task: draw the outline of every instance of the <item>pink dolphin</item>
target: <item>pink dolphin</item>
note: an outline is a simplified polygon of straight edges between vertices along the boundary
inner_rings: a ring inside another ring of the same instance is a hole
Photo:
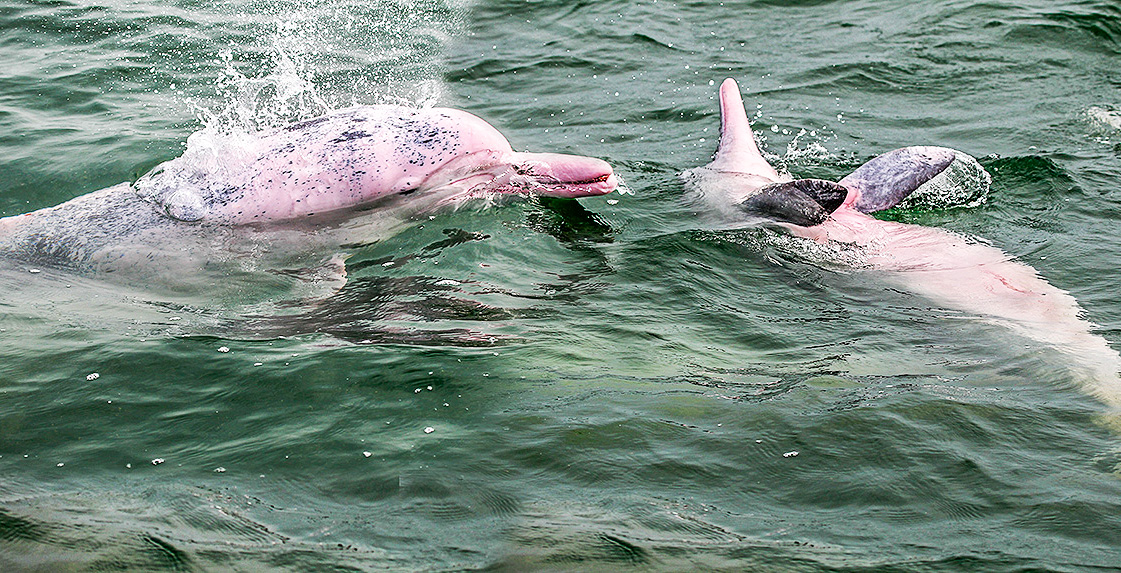
[[[1078,360],[1074,367],[1087,391],[1115,407],[1121,406],[1121,358],[1082,316],[1083,312],[1073,297],[1043,280],[1034,268],[1017,261],[999,249],[944,230],[875,219],[867,214],[891,207],[954,163],[955,151],[937,147],[910,147],[889,152],[872,160],[836,183],[811,179],[795,180],[776,171],[760,154],[735,80],[727,79],[720,88],[722,124],[720,144],[711,164],[686,172],[686,180],[726,221],[772,220],[798,237],[850,247],[858,268],[878,272],[883,279],[948,308],[1003,324],[1025,337],[1051,345]]]
[[[514,152],[505,137],[485,121],[465,111],[443,108],[418,109],[394,106],[359,106],[295,124],[215,151],[203,145],[188,145],[188,154],[165,163],[132,184],[120,184],[55,206],[0,220],[0,252],[30,263],[80,270],[98,269],[111,271],[153,263],[174,267],[185,251],[199,264],[209,264],[208,249],[217,244],[228,247],[230,260],[240,252],[271,249],[249,245],[266,243],[265,235],[326,222],[339,227],[338,221],[357,217],[378,227],[386,217],[404,220],[468,199],[505,194],[534,194],[572,198],[607,194],[618,186],[610,165],[598,159],[569,155]],[[353,224],[349,224],[348,240],[354,238]]]

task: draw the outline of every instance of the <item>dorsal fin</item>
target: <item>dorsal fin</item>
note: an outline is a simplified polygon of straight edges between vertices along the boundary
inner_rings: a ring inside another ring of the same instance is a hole
[[[779,178],[777,172],[762,156],[758,148],[745,110],[737,83],[730,78],[724,81],[720,87],[721,131],[720,142],[713,161],[709,164],[709,168],[719,171],[738,172],[764,176],[773,180]]]
[[[820,224],[826,220],[830,214],[842,205],[848,193],[848,189],[836,183],[815,179],[803,179],[787,182],[767,185],[739,205],[742,210],[750,214],[775,220],[807,227]]]
[[[917,189],[948,168],[954,162],[956,155],[953,149],[929,146],[915,146],[893,150],[872,159],[841,180],[840,184],[860,192],[852,207],[864,213],[871,213],[889,208],[896,205]]]

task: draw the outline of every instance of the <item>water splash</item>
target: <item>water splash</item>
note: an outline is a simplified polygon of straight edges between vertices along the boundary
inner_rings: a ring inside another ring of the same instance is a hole
[[[223,50],[219,55],[223,66],[217,81],[218,105],[209,107],[196,100],[190,102],[195,108],[196,116],[204,127],[187,138],[185,154],[177,160],[181,165],[190,165],[199,173],[222,173],[240,168],[254,156],[253,150],[260,134],[293,122],[330,113],[334,108],[320,94],[315,82],[315,73],[305,56],[286,47],[281,38],[286,25],[279,25],[276,34],[271,40],[271,65],[267,72],[257,77],[247,76],[238,69],[232,49]]]
[[[790,171],[790,166],[794,166],[810,164],[825,165],[838,162],[842,159],[831,151],[822,143],[831,137],[835,139],[835,135],[830,135],[818,130],[812,130],[800,129],[798,133],[787,143],[785,152],[781,156],[763,150],[764,158],[773,166],[780,175],[792,178],[796,178]],[[755,132],[756,140],[760,145],[760,149],[764,149],[767,138],[764,132]]]
[[[990,175],[976,159],[966,153],[955,150],[955,159],[948,168],[917,189],[899,204],[897,208],[904,209],[942,210],[954,207],[976,207],[986,202],[992,179]]]
[[[1107,107],[1096,106],[1092,106],[1084,112],[1085,117],[1097,128],[1102,131],[1117,130],[1121,130],[1121,112]]]
[[[1121,134],[1121,112],[1112,106],[1092,106],[1083,112],[1083,117],[1090,125],[1090,134],[1096,142],[1106,145],[1112,145]]]
[[[219,99],[222,103],[219,109],[198,108],[199,118],[207,129],[221,133],[253,133],[278,128],[289,123],[322,115],[332,111],[333,107],[320,95],[315,83],[315,73],[305,58],[284,45],[279,36],[285,28],[282,24],[278,30],[278,37],[273,39],[272,69],[263,76],[250,78],[236,68],[232,51],[226,50],[220,54],[224,65],[218,84]]]
[[[252,155],[260,135],[299,121],[315,118],[339,109],[361,104],[388,104],[431,108],[445,98],[439,57],[448,41],[464,27],[466,7],[462,2],[436,0],[348,2],[275,3],[265,0],[252,5],[253,14],[236,14],[245,21],[263,20],[260,38],[246,45],[232,44],[219,52],[213,95],[186,98],[202,128],[188,137],[180,167],[199,174],[241,169]]]

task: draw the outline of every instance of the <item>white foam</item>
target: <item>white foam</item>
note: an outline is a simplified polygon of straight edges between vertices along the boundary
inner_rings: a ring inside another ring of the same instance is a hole
[[[968,154],[955,150],[955,160],[948,168],[917,189],[900,203],[900,208],[909,209],[914,208],[938,210],[954,207],[973,207],[986,203],[992,179],[991,176],[977,160]]]
[[[1121,112],[1103,107],[1093,106],[1086,110],[1085,115],[1094,125],[1100,129],[1107,128],[1114,130],[1121,130]]]

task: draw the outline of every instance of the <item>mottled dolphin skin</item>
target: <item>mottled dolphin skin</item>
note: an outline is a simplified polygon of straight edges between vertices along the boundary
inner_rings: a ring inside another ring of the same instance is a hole
[[[1071,368],[1087,391],[1115,408],[1121,407],[1121,358],[1082,316],[1083,312],[1073,297],[1042,279],[1036,270],[994,247],[941,229],[875,219],[867,214],[891,207],[953,163],[955,151],[936,147],[909,147],[879,156],[836,183],[814,180],[793,181],[770,166],[758,150],[736,82],[728,78],[720,88],[722,123],[720,145],[711,164],[685,173],[686,181],[722,222],[771,220],[799,237],[846,247],[856,268],[875,273],[880,279],[951,309],[1006,326],[1021,335],[1053,346],[1076,360]]]
[[[514,152],[506,138],[487,122],[467,112],[445,108],[420,109],[396,106],[358,106],[294,124],[257,137],[245,137],[210,150],[204,142],[188,140],[188,154],[164,163],[132,184],[122,184],[82,196],[60,205],[0,220],[0,253],[21,261],[73,270],[116,271],[148,264],[173,268],[190,259],[196,266],[242,258],[273,249],[279,236],[321,245],[368,240],[349,219],[356,219],[381,231],[421,214],[468,199],[503,194],[534,194],[569,198],[607,194],[618,184],[610,166],[599,159],[569,155]],[[346,229],[331,240],[323,229]]]

